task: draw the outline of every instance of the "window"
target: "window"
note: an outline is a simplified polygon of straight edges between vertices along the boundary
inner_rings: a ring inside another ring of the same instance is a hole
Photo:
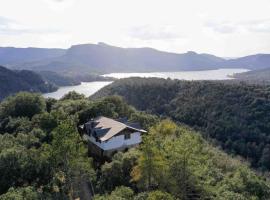
[[[130,133],[126,133],[124,136],[124,139],[127,140],[131,138],[131,137]]]

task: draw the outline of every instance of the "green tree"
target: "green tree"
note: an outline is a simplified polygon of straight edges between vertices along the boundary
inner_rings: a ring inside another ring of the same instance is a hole
[[[41,199],[41,197],[39,193],[35,191],[35,189],[34,188],[29,186],[30,187],[18,188],[19,189],[11,188],[8,191],[8,192],[0,196],[0,200],[36,200]]]
[[[173,196],[170,194],[165,192],[159,191],[154,191],[149,193],[147,199],[145,200],[174,200]]]
[[[1,103],[0,108],[0,118],[5,116],[18,117],[26,117],[31,118],[36,114],[38,114],[45,111],[45,99],[39,94],[23,92],[20,92],[13,96],[11,96],[7,98]]]
[[[63,96],[60,100],[63,100],[61,101],[66,100],[79,100],[87,98],[85,96],[85,95],[77,93],[78,92],[72,91],[68,93]]]
[[[54,168],[53,172],[54,176],[54,180],[52,186],[55,192],[60,194],[69,196],[71,198],[75,197],[80,189],[77,187],[79,183],[85,181],[89,181],[91,176],[94,174],[90,159],[87,156],[87,150],[82,142],[80,137],[75,127],[74,123],[68,120],[68,121],[62,123],[54,130],[52,144],[51,152],[52,156],[52,161]]]
[[[133,190],[127,187],[121,186],[122,187],[118,187],[108,195],[109,194],[105,195],[96,195],[94,198],[94,200],[133,200],[134,194]]]
[[[166,171],[166,165],[162,155],[161,155],[157,145],[156,144],[154,139],[153,136],[147,136],[143,138],[143,143],[141,147],[141,155],[138,160],[138,164],[134,167],[131,173],[133,182],[139,182],[144,186],[145,186],[147,190],[152,190],[150,189],[156,188],[159,182],[163,177],[162,176],[163,172]]]
[[[131,178],[130,174],[132,170],[132,169],[135,165],[139,154],[138,150],[134,149],[132,149],[124,153],[123,152],[119,152],[113,156],[112,160],[111,162],[107,162],[101,166],[101,175],[99,179],[100,191],[104,192],[105,191],[111,191],[116,188],[115,187],[123,185],[123,186],[127,186],[132,187],[132,185],[130,182]]]

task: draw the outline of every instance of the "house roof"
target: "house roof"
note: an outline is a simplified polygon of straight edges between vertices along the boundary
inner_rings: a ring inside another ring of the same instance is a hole
[[[105,141],[111,138],[120,132],[125,129],[130,129],[139,132],[146,133],[146,131],[140,128],[136,124],[136,127],[129,123],[125,123],[118,121],[106,117],[100,116],[102,117],[98,117],[93,120],[88,122],[85,124],[86,128],[91,128],[91,127],[93,123],[93,127],[95,130],[96,134],[95,136],[99,138],[101,141]]]

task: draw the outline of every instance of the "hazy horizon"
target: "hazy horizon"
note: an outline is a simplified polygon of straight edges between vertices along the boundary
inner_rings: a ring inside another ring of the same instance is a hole
[[[28,46],[24,47],[18,46],[0,46],[0,48],[20,48],[24,49],[31,48],[37,48],[54,49],[60,49],[67,50],[73,46],[80,45],[89,45],[94,44],[92,45],[97,45],[100,43],[104,43],[102,42],[99,42],[95,43],[88,43],[74,44],[70,46],[65,48],[57,47],[42,47]],[[192,50],[188,50],[183,52],[175,52],[163,50],[156,48],[146,46],[138,47],[125,47],[114,45],[109,44],[105,43],[106,45],[115,47],[128,49],[145,48],[151,48],[155,50],[169,53],[184,54],[184,53],[193,52],[200,54],[209,54],[205,52],[197,52]],[[230,59],[234,59],[247,56],[259,54],[270,54],[270,52],[260,53],[262,52],[256,52],[258,53],[244,55],[240,56],[229,56],[231,57],[225,56],[220,56],[216,54],[210,54],[221,58],[229,60]]]
[[[206,0],[202,1],[190,0],[150,0],[146,1],[140,0],[135,1],[129,0],[116,0],[112,1],[98,0],[30,0],[25,1],[15,0],[2,0],[0,10],[0,46],[52,48],[67,48],[72,45],[103,42],[114,46],[125,47],[149,47],[168,52],[181,53],[189,51],[212,54],[222,57],[238,57],[260,53],[270,53],[270,0],[240,0],[236,1],[230,0]]]

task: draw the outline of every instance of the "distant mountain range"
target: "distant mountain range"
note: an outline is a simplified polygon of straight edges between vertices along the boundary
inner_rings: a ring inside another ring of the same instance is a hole
[[[37,92],[50,92],[56,90],[57,88],[53,85],[45,81],[44,80],[40,75],[34,72],[27,70],[22,70],[18,71],[16,70],[10,70],[4,67],[0,66],[0,100],[4,98],[9,95],[22,91]]]
[[[102,43],[90,44],[75,45],[68,49],[53,49],[31,48],[0,48],[0,65],[4,65],[14,69],[29,69],[37,71],[50,71],[73,74],[92,73],[130,72],[142,72],[165,71],[198,70],[206,70],[222,68],[244,68],[254,70],[259,69],[270,68],[270,54],[260,54],[231,59],[226,59],[208,54],[200,54],[191,51],[189,52],[180,54],[161,51],[150,48],[123,48],[112,46]]]
[[[56,49],[36,48],[24,48],[4,47],[0,47],[0,65],[4,65],[6,66],[11,65],[15,65],[27,62],[30,62],[44,60],[53,58],[61,56],[65,54],[66,50],[62,49]]]

